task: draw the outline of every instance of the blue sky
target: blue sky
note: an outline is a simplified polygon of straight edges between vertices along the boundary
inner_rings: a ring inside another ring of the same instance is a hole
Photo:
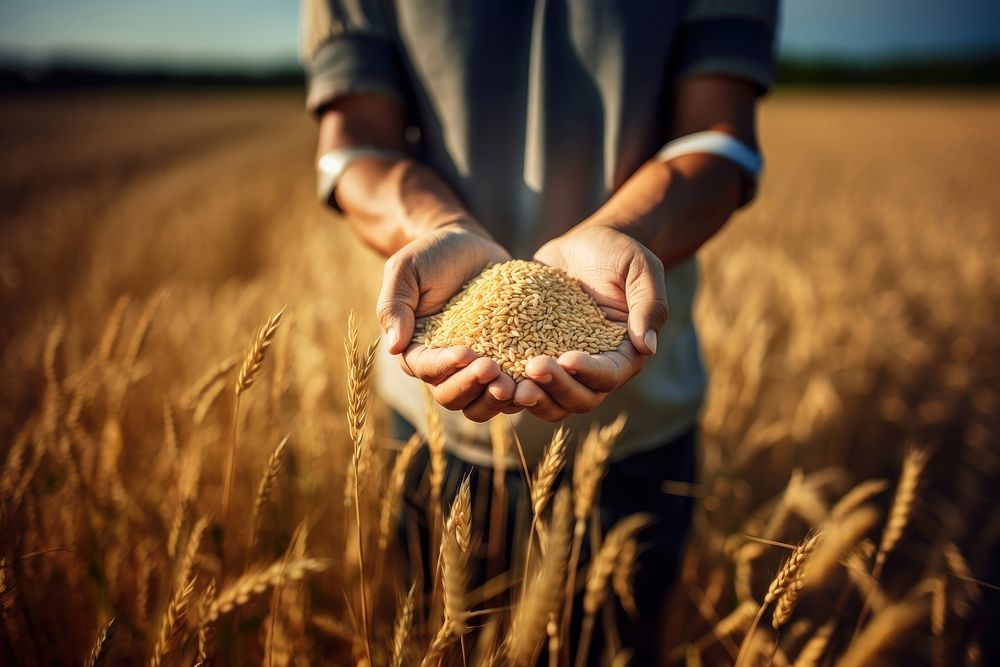
[[[298,29],[298,0],[0,0],[0,52],[21,54],[44,59],[54,54],[79,54],[124,62],[163,63],[181,66],[236,66],[250,69],[294,61]],[[1000,0],[789,0],[785,2],[778,47],[783,55],[874,60],[901,55],[1000,51]]]

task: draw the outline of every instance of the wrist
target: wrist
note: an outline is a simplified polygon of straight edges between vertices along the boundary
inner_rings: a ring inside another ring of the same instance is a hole
[[[595,215],[580,223],[575,229],[585,230],[590,229],[602,229],[625,235],[645,246],[649,247],[655,238],[659,230],[650,221],[639,218],[630,218],[595,214]]]

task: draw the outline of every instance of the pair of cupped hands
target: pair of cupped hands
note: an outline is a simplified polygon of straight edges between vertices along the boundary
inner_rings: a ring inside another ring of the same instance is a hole
[[[571,413],[588,413],[642,369],[645,359],[655,353],[658,333],[668,318],[663,264],[647,247],[612,224],[585,222],[542,246],[534,256],[535,261],[562,269],[579,280],[612,322],[626,323],[627,335],[616,351],[594,354],[570,350],[556,359],[539,355],[526,362],[525,377],[517,384],[493,359],[481,357],[468,346],[434,348],[412,341],[416,319],[438,312],[444,304],[487,265],[511,260],[511,255],[475,222],[462,221],[449,223],[422,234],[387,259],[377,309],[390,354],[399,355],[402,370],[428,384],[435,400],[449,410],[461,410],[468,419],[482,423],[501,413],[512,414],[525,410],[546,421],[561,421]]]

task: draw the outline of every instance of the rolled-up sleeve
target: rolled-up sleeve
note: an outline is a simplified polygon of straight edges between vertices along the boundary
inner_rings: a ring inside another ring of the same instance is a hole
[[[398,41],[388,19],[382,12],[382,3],[370,0],[302,0],[302,58],[307,76],[307,108],[314,113],[338,98],[350,94],[362,92],[379,93],[405,101],[405,82]]]
[[[756,84],[762,93],[771,87],[774,77],[774,40],[778,9],[776,0],[692,0],[678,35],[675,65],[677,78],[701,74],[719,74],[744,78]]]

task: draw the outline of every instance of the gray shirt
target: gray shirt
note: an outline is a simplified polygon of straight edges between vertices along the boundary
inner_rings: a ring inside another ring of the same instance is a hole
[[[420,132],[419,157],[454,187],[474,215],[515,257],[530,258],[537,248],[590,215],[667,141],[673,83],[680,77],[709,72],[746,78],[764,89],[770,85],[776,0],[694,0],[690,2],[649,2],[562,0],[397,0],[303,0],[303,54],[309,75],[308,107],[316,111],[337,97],[358,92],[377,92],[403,100]],[[615,457],[657,447],[694,426],[706,383],[691,312],[698,279],[694,257],[669,269],[666,278],[672,316],[660,335],[657,352],[640,373],[590,414],[569,417],[567,425],[578,433],[594,422],[607,422],[623,411],[630,417]],[[381,357],[378,388],[385,401],[422,430],[424,424],[421,382],[404,375],[393,358]],[[469,461],[490,463],[489,427],[466,420],[460,412],[441,411],[451,451]],[[529,462],[537,458],[555,427],[524,412],[511,417]]]

